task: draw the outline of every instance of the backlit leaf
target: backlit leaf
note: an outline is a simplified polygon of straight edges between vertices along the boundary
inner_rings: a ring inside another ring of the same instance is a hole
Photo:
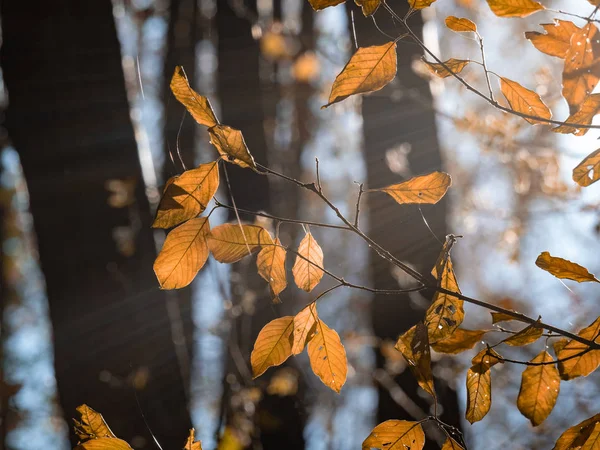
[[[322,249],[309,231],[305,236],[300,243],[297,256],[292,270],[295,282],[299,288],[309,292],[319,283],[322,278],[324,273],[322,269],[324,260]]]
[[[533,426],[537,426],[543,422],[549,415],[554,407],[559,394],[560,386],[560,377],[555,365],[551,364],[539,365],[529,366],[523,371],[520,389],[517,401],[517,405],[519,410],[524,416],[530,420]],[[530,362],[535,363],[544,363],[553,361],[552,357],[545,349]]]
[[[412,178],[404,182],[386,187],[373,190],[384,192],[390,195],[397,202],[401,204],[435,204],[445,195],[452,182],[450,175],[443,172],[434,172],[429,174]]]
[[[590,435],[581,449],[582,450],[600,450],[600,423],[596,423]]]
[[[380,5],[381,1],[382,0],[355,0],[355,3],[362,8],[363,15],[367,17],[372,15],[376,12]]]
[[[260,226],[247,224],[231,223],[220,225],[212,229],[207,239],[209,248],[214,258],[218,261],[224,263],[233,263],[254,252],[259,250],[260,246],[272,246],[273,242],[272,238],[266,229]]]
[[[273,245],[265,245],[258,254],[257,259],[258,274],[269,283],[272,293],[277,297],[285,289],[287,285],[285,265],[286,251],[281,245],[280,239],[276,239]]]
[[[325,8],[337,5],[346,1],[344,0],[309,0],[309,2],[311,6],[314,10],[321,10]]]
[[[494,366],[499,363],[503,363],[502,357],[494,350],[486,348],[481,350],[478,354],[473,357],[471,361],[472,365],[481,365],[484,369],[488,369]]]
[[[330,328],[323,322],[319,319],[316,324],[315,334],[308,343],[307,350],[312,370],[321,380],[327,386],[339,393],[346,381],[347,373],[347,360],[345,350],[336,331]]]
[[[551,256],[548,252],[542,252],[536,260],[536,265],[542,269],[561,279],[568,279],[579,282],[600,282],[593,274],[589,273],[587,269],[577,264],[565,259]]]
[[[581,186],[587,187],[600,179],[600,148],[583,159],[581,163],[573,169],[573,180]]]
[[[463,449],[465,448],[458,443],[453,439],[454,438],[448,437],[441,449],[442,450],[465,450]]]
[[[593,94],[585,98],[585,100],[576,113],[568,117],[565,124],[554,128],[551,131],[564,134],[573,134],[577,136],[584,136],[590,129],[574,126],[567,125],[570,123],[576,124],[589,125],[592,123],[593,119],[600,111],[600,94]]]
[[[196,441],[195,436],[195,429],[193,428],[189,430],[189,435],[184,445],[184,450],[202,450],[201,442],[200,441]]]
[[[570,341],[566,338],[562,338],[555,341],[554,340],[553,347],[556,356]]]
[[[324,108],[343,100],[352,95],[376,91],[381,89],[396,77],[397,63],[396,42],[390,42],[384,45],[359,48],[353,55],[342,71],[336,78],[333,84],[328,103]]]
[[[403,335],[397,342],[396,347],[402,354],[407,362],[420,387],[435,398],[435,393],[433,380],[433,376],[431,370],[431,359],[427,327],[423,323],[419,322]]]
[[[528,345],[536,341],[541,337],[543,333],[543,329],[534,325],[530,325],[511,336],[503,340],[502,343],[512,346],[523,346]]]
[[[581,448],[586,442],[591,435],[598,423],[600,423],[600,414],[596,414],[595,416],[591,417],[568,429],[561,435],[554,446],[553,450],[580,450]]]
[[[98,438],[96,439],[92,439],[81,444],[77,446],[74,450],[132,450],[128,443],[120,439],[116,438]]]
[[[362,445],[363,450],[374,448],[382,450],[420,450],[424,447],[425,441],[425,436],[420,423],[400,420],[388,420],[374,427],[371,433],[365,440]]]
[[[482,339],[486,332],[485,330],[468,330],[460,328],[456,328],[452,334],[445,338],[437,341],[431,344],[433,350],[439,353],[454,354],[458,354],[462,352],[473,348]]]
[[[251,364],[254,379],[264,373],[268,368],[280,365],[292,355],[292,335],[294,327],[294,320],[293,316],[286,316],[274,320],[265,325],[257,337],[251,356]]]
[[[153,268],[162,289],[180,289],[190,284],[200,269],[204,266],[209,254],[206,239],[210,231],[210,225],[208,219],[203,217],[193,219],[173,229],[167,236],[162,249],[156,259]]]
[[[428,7],[437,0],[407,0],[411,8],[418,9],[422,9]]]
[[[493,350],[489,350],[492,354],[487,354],[488,349],[484,349],[477,355],[473,359],[473,366],[468,370],[466,378],[467,400],[466,418],[471,424],[478,421],[482,420],[489,411],[492,402],[491,379],[490,367],[501,361],[493,354],[497,354]]]
[[[477,27],[475,23],[470,20],[466,18],[459,18],[455,16],[448,16],[445,20],[446,26],[453,31],[458,32],[477,32]]]
[[[432,74],[437,76],[441,78],[446,78],[453,75],[461,73],[464,68],[469,64],[470,60],[463,60],[452,58],[450,58],[442,64],[427,61],[423,61],[428,69]]]
[[[190,87],[189,82],[183,69],[181,66],[177,66],[170,83],[170,87],[177,100],[184,105],[193,118],[200,124],[208,127],[212,127],[218,124],[216,117],[208,99],[203,96],[198,94]]]
[[[84,440],[104,437],[117,438],[110,429],[108,425],[105,421],[102,415],[87,405],[84,404],[77,407],[76,411],[81,415],[79,420],[74,419],[74,429],[79,439]]]
[[[495,312],[491,312],[492,319],[492,323],[495,324],[500,322],[511,321],[518,321],[520,320],[510,315],[503,313]]]
[[[541,4],[533,0],[487,0],[489,6],[493,13],[501,17],[525,17],[538,11],[545,9]]]
[[[518,83],[507,78],[501,77],[500,82],[501,90],[512,109],[517,112],[547,119],[551,119],[552,115],[551,111],[544,103],[538,94],[530,90],[525,88]],[[532,124],[540,123],[540,121],[532,119],[525,118],[523,119]]]
[[[216,148],[225,161],[236,164],[244,168],[257,168],[254,159],[250,153],[242,134],[239,130],[230,127],[225,125],[217,125],[208,129],[210,136],[211,142]]]
[[[569,21],[555,19],[554,23],[541,25],[547,33],[545,34],[533,31],[526,32],[525,37],[540,51],[546,54],[564,59],[570,47],[571,37],[580,29],[575,25]]]
[[[559,360],[569,359],[558,363],[559,371],[562,379],[568,380],[582,376],[586,376],[596,370],[600,364],[600,350],[592,350],[582,354],[581,353],[589,348],[588,346],[575,340],[572,340],[559,350],[556,355]],[[598,317],[591,325],[581,330],[577,335],[583,338],[595,342],[600,343],[600,317]]]
[[[311,303],[299,312],[294,318],[294,325],[293,338],[292,353],[296,355],[302,352],[309,341],[313,336],[316,330],[316,326],[318,318],[318,315],[315,303]]]

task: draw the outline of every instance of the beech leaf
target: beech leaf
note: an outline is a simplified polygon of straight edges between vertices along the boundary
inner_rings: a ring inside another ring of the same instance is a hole
[[[520,389],[517,401],[517,406],[519,410],[524,416],[530,420],[533,426],[538,426],[547,418],[553,409],[559,394],[560,386],[560,378],[559,373],[554,364],[548,364],[546,365],[537,365],[529,366],[523,371]],[[531,362],[536,364],[552,362],[553,358],[548,352],[544,350],[537,355]]]
[[[435,398],[435,393],[432,373],[431,368],[431,359],[427,327],[421,321],[400,337],[395,347],[400,351],[407,362],[420,387],[424,390]]]
[[[530,325],[511,336],[503,340],[502,343],[512,346],[523,346],[528,345],[536,341],[541,337],[543,333],[543,329],[534,325]]]
[[[562,349],[555,349],[557,359],[564,360],[558,363],[559,371],[562,379],[568,380],[582,376],[586,376],[596,370],[600,364],[600,350],[588,350],[589,346],[574,340],[570,340]],[[600,316],[593,323],[579,332],[578,336],[596,343],[600,343]]]
[[[465,60],[450,58],[442,64],[438,63],[431,62],[424,60],[423,61],[430,72],[440,78],[446,78],[452,76],[453,74],[457,74],[461,73],[464,68],[470,63],[470,60]]]
[[[105,437],[116,438],[101,414],[85,404],[77,406],[76,410],[80,416],[79,420],[74,419],[74,430],[80,440],[92,439]]]
[[[533,0],[487,0],[489,6],[493,13],[501,17],[525,17],[541,10],[545,9],[543,5]]]
[[[598,279],[585,268],[577,264],[565,259],[551,256],[548,252],[542,252],[536,260],[536,265],[540,268],[550,273],[560,279],[568,279],[579,282],[600,282]]]
[[[184,450],[202,450],[202,446],[200,441],[196,441],[195,436],[195,429],[193,428],[189,430],[189,435],[184,445]]]
[[[295,355],[300,354],[313,336],[316,330],[316,325],[318,320],[318,315],[315,303],[313,302],[299,312],[294,318],[294,325],[293,338],[292,353]]]
[[[507,78],[501,77],[500,82],[501,90],[513,111],[527,115],[540,117],[546,119],[551,119],[552,115],[551,111],[544,103],[538,94],[530,90],[525,88],[518,83]],[[540,121],[523,117],[528,122],[532,124],[542,123]]]
[[[272,246],[273,242],[272,238],[266,229],[260,226],[247,224],[231,223],[220,225],[212,229],[207,239],[209,249],[216,260],[223,263],[231,263],[236,262],[258,250],[263,246]]]
[[[484,349],[471,360],[473,364],[467,372],[466,380],[467,396],[467,407],[465,417],[471,424],[478,421],[482,420],[489,411],[492,402],[491,379],[490,367],[501,361],[496,357],[497,353],[492,350]],[[488,352],[492,353],[489,356]]]
[[[500,322],[511,321],[518,321],[520,320],[508,314],[497,312],[491,312],[492,319],[492,323],[495,324]]]
[[[363,15],[366,17],[373,15],[377,10],[381,4],[381,0],[355,0],[355,2],[358,6],[362,8]]]
[[[600,179],[600,148],[586,157],[574,168],[572,177],[575,182],[584,187],[591,185]]]
[[[594,430],[600,421],[600,414],[597,414],[592,417],[583,421],[572,427],[571,427],[561,434],[554,447],[553,450],[578,450],[583,446],[594,431]]]
[[[320,10],[340,4],[345,2],[345,0],[309,0],[309,2],[311,6],[314,10]]]
[[[183,67],[177,65],[170,83],[170,87],[177,100],[184,105],[187,110],[198,123],[208,127],[212,127],[218,124],[216,117],[208,99],[203,96],[198,94],[191,88]]]
[[[78,445],[74,450],[132,450],[128,443],[120,439],[116,438],[99,438],[95,439],[92,439]]]
[[[421,424],[418,422],[399,420],[388,420],[374,427],[371,433],[365,440],[362,445],[363,450],[374,448],[382,450],[422,450],[425,443],[425,436]]]
[[[230,127],[225,125],[216,125],[208,130],[210,135],[211,141],[225,161],[235,164],[243,168],[251,168],[255,169],[256,165],[254,159],[250,153],[242,134],[239,130]]]
[[[450,175],[443,172],[434,172],[429,174],[415,177],[404,182],[373,190],[388,193],[398,204],[435,204],[445,195],[452,182]]]
[[[465,448],[458,443],[453,439],[454,438],[448,437],[442,447],[441,450],[465,450],[463,449]]]
[[[446,26],[453,31],[458,32],[477,32],[477,28],[476,24],[472,21],[466,18],[459,18],[455,16],[448,16],[445,20]]]
[[[462,352],[473,348],[483,337],[487,332],[484,330],[469,330],[460,328],[456,328],[453,333],[446,337],[431,344],[431,348],[435,351],[439,353],[454,354],[458,354]]]
[[[337,332],[329,327],[319,319],[317,319],[315,332],[313,337],[308,342],[307,350],[311,367],[313,371],[321,380],[326,385],[339,394],[346,381],[347,373],[347,364],[346,353]]]
[[[581,450],[600,450],[600,423],[596,423],[593,428],[588,438],[585,442]]]
[[[414,9],[422,9],[428,7],[437,0],[407,0],[410,7]]]
[[[568,125],[571,124],[576,124],[589,125],[592,123],[593,119],[600,111],[600,94],[593,94],[585,98],[585,99],[578,111],[567,118],[564,124],[554,128],[551,131],[564,134],[573,134],[577,136],[583,136],[590,130],[587,128],[579,127],[575,125]]]
[[[281,245],[280,239],[276,239],[273,245],[265,245],[258,254],[256,261],[259,275],[269,283],[272,293],[277,297],[285,289],[287,285],[285,265],[286,251]]]
[[[254,379],[264,373],[268,368],[280,365],[292,355],[292,335],[294,327],[294,316],[286,316],[274,320],[265,325],[260,332],[255,342],[253,350],[251,354],[251,363]]]
[[[324,273],[323,268],[324,258],[322,249],[309,231],[305,236],[300,243],[297,256],[292,271],[296,285],[301,289],[307,292],[312,291],[322,278]]]
[[[554,23],[541,25],[547,33],[545,34],[534,31],[525,32],[525,36],[539,51],[549,55],[564,59],[570,47],[571,37],[580,29],[575,25],[569,21],[555,19]]]

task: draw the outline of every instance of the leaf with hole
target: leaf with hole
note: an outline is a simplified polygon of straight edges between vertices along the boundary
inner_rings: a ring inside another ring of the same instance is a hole
[[[365,440],[362,445],[363,450],[374,448],[382,450],[422,450],[425,443],[425,436],[421,424],[418,422],[399,420],[388,420],[374,427],[371,433]]]
[[[319,319],[317,319],[315,333],[308,343],[307,350],[311,367],[313,371],[321,380],[327,386],[339,393],[346,381],[347,373],[347,362],[346,353],[337,332],[329,327]]]
[[[268,368],[281,365],[284,362],[292,355],[292,335],[294,327],[294,316],[286,316],[274,320],[265,325],[259,334],[255,342],[253,350],[251,354],[251,363],[254,379],[264,373]]]
[[[584,187],[591,185],[600,179],[600,148],[586,157],[574,168],[572,177],[575,182]]]

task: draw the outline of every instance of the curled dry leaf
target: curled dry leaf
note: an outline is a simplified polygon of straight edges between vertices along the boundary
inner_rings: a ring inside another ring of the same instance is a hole
[[[448,437],[441,449],[442,450],[464,450],[464,447],[462,446],[452,438]]]
[[[412,178],[404,182],[378,189],[371,190],[376,191],[385,192],[401,204],[435,204],[445,195],[452,182],[450,175],[443,172],[434,172],[429,174]]]
[[[341,72],[334,81],[328,102],[324,108],[341,101],[352,95],[376,91],[381,89],[395,78],[397,70],[397,63],[396,42],[390,42],[383,45],[359,48],[354,54]]]
[[[437,341],[431,344],[431,348],[435,351],[439,353],[454,354],[458,354],[462,352],[473,348],[480,341],[487,332],[484,330],[469,330],[460,328],[456,328],[452,334],[445,338]]]
[[[541,10],[545,9],[543,5],[533,0],[487,0],[489,6],[493,13],[501,17],[525,17]]]
[[[319,283],[323,276],[324,272],[322,268],[324,261],[323,251],[311,233],[307,232],[304,238],[300,243],[297,256],[292,270],[295,282],[299,288],[309,292]]]
[[[307,350],[311,367],[313,371],[321,380],[327,386],[339,393],[346,381],[347,373],[347,362],[346,353],[337,332],[329,327],[319,319],[317,319],[315,333],[308,343]]]
[[[582,376],[586,376],[596,370],[600,364],[600,350],[589,350],[589,346],[574,340],[570,340],[564,347],[558,349],[555,347],[557,359],[562,360],[558,365],[559,371],[562,379],[568,380]],[[593,323],[579,332],[578,336],[593,342],[600,343],[600,316]]]
[[[600,148],[586,157],[574,168],[572,177],[575,182],[584,187],[591,185],[600,179]]]
[[[379,7],[381,3],[381,0],[355,0],[355,2],[358,6],[362,8],[362,11],[365,17],[371,16],[372,15],[376,12]]]
[[[420,387],[435,398],[435,394],[432,371],[431,370],[431,359],[427,327],[421,321],[398,339],[396,346],[406,360]]]
[[[554,23],[541,25],[547,33],[544,34],[534,31],[525,32],[525,36],[539,51],[549,55],[564,59],[570,47],[571,37],[580,29],[575,25],[569,21],[555,19]]]
[[[101,414],[85,404],[77,406],[76,410],[80,416],[80,420],[74,419],[74,430],[80,440],[91,439],[105,437],[116,438]]]
[[[473,366],[467,371],[466,381],[467,395],[467,407],[465,417],[471,424],[478,421],[482,420],[489,411],[492,402],[491,379],[491,375],[490,368],[500,361],[493,350],[484,349],[472,359]]]
[[[287,285],[285,265],[286,251],[281,245],[280,239],[276,239],[273,245],[265,245],[259,253],[256,260],[259,275],[269,283],[272,293],[277,297],[285,289]]]
[[[477,32],[477,27],[475,23],[470,20],[466,18],[459,18],[455,16],[448,16],[445,20],[446,26],[453,31],[458,32]]]
[[[503,340],[502,343],[512,346],[523,346],[528,345],[536,341],[541,337],[543,333],[543,329],[534,325],[530,325],[511,336]]]
[[[417,422],[398,420],[388,420],[374,427],[371,433],[365,440],[362,445],[363,450],[374,448],[382,450],[403,450],[407,449],[414,450],[422,450],[425,443],[425,436],[421,424]]]
[[[537,426],[543,422],[549,415],[553,409],[559,394],[560,386],[560,377],[557,369],[554,364],[528,366],[523,372],[520,389],[517,401],[517,405],[519,410],[524,416],[530,420],[533,426]],[[536,364],[553,362],[552,356],[545,349],[530,362]]]
[[[236,262],[258,250],[263,246],[272,246],[273,242],[272,238],[266,229],[260,226],[247,224],[231,223],[220,225],[212,229],[207,239],[209,249],[216,260],[223,263],[231,263]]]
[[[593,94],[585,98],[585,100],[577,112],[568,117],[565,124],[559,126],[552,129],[553,132],[565,134],[573,134],[577,136],[584,136],[590,129],[568,125],[573,124],[589,125],[592,123],[593,119],[600,111],[600,94]]]
[[[315,303],[313,302],[299,312],[294,318],[294,325],[293,338],[292,353],[295,355],[300,354],[313,336],[316,330],[316,324],[319,319]]]
[[[204,266],[209,254],[206,239],[210,231],[209,219],[203,217],[193,219],[173,229],[167,236],[162,249],[156,259],[153,268],[162,289],[180,289],[190,284],[200,269]]]
[[[309,2],[311,6],[314,10],[320,10],[340,4],[345,2],[345,0],[309,0]]]
[[[187,110],[198,123],[208,127],[212,127],[218,124],[216,117],[208,99],[205,97],[196,93],[190,86],[186,74],[181,66],[177,66],[170,83],[170,87],[177,100],[185,106]]]
[[[428,62],[430,61],[423,60],[428,70],[434,75],[440,78],[446,78],[455,74],[461,73],[464,68],[470,63],[470,60],[459,60],[461,59],[450,58],[442,64],[438,63]]]
[[[578,450],[584,445],[600,421],[600,414],[596,414],[596,415],[579,423],[563,432],[557,441],[553,449],[554,450]]]
[[[501,77],[500,82],[501,90],[509,104],[510,108],[514,111],[527,115],[540,117],[546,119],[551,119],[552,115],[551,111],[544,103],[538,94],[530,90],[525,88],[518,83],[507,78]],[[524,120],[532,124],[544,123],[537,120],[524,117]]]
[[[561,279],[568,279],[579,282],[600,282],[598,279],[585,268],[577,264],[565,259],[551,256],[547,251],[540,254],[536,260],[536,265],[542,269]]]
[[[251,168],[255,169],[256,165],[254,159],[250,153],[242,134],[241,131],[225,125],[216,125],[208,130],[210,135],[211,141],[225,161],[236,164],[243,168]]]
[[[195,436],[195,429],[193,428],[189,430],[189,435],[184,445],[184,450],[202,450],[202,446],[200,441],[196,441]]]
[[[251,364],[254,379],[264,373],[267,369],[274,366],[278,366],[287,360],[292,353],[292,335],[294,327],[294,316],[286,316],[274,320],[265,325],[259,334],[255,342],[253,350],[251,354]]]

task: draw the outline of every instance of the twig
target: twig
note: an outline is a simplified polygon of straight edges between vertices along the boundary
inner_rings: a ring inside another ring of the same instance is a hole
[[[479,33],[480,32],[476,32],[478,37],[481,54],[482,60],[482,64],[484,71],[485,75],[485,79],[488,87],[490,98],[492,101],[496,102],[494,98],[493,91],[491,85],[485,57],[485,53],[484,49],[483,38]]]
[[[359,185],[359,191],[356,204],[355,213],[354,227],[358,228],[359,226],[360,205],[361,199],[364,192],[363,188],[365,184],[361,183]]]

